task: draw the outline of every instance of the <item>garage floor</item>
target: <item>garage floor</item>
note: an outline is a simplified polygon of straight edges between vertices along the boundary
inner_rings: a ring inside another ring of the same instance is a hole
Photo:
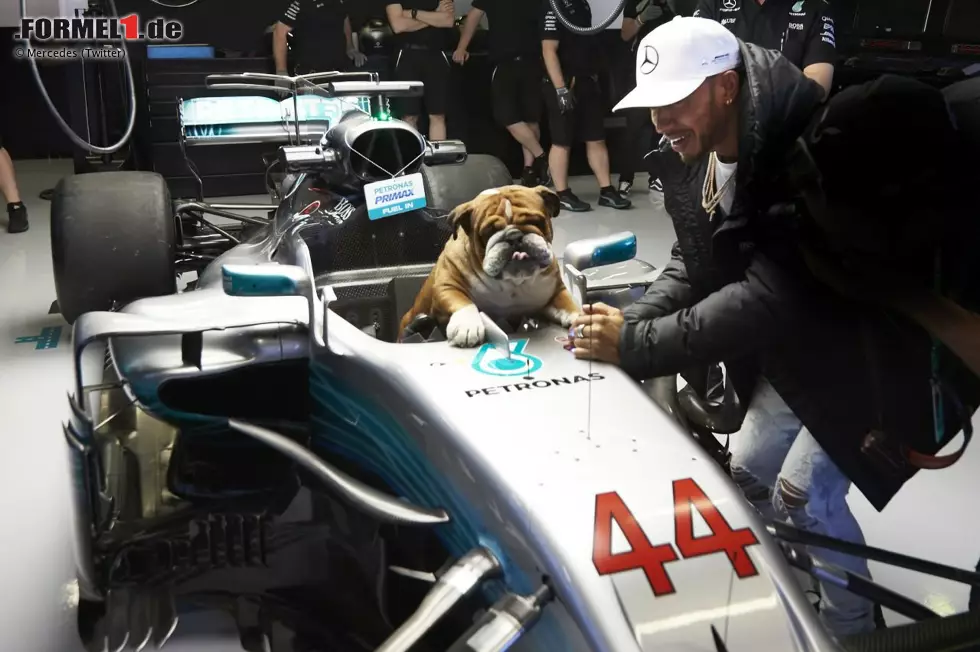
[[[81,649],[75,634],[73,564],[69,538],[69,481],[61,424],[68,414],[67,394],[70,386],[70,328],[50,308],[55,298],[49,244],[48,202],[37,199],[40,192],[71,172],[71,161],[22,161],[17,164],[19,183],[31,217],[31,231],[14,237],[0,230],[0,372],[0,412],[4,447],[0,462],[0,512],[5,520],[0,570],[6,597],[0,609],[0,649],[21,652],[75,652]],[[849,499],[870,544],[970,569],[980,556],[980,520],[976,519],[975,498],[980,481],[980,448],[974,445],[960,463],[945,472],[920,473],[881,515],[875,512],[860,494],[853,491]],[[674,238],[672,228],[658,198],[649,196],[638,178],[633,210],[617,212],[605,208],[582,214],[563,214],[555,223],[557,252],[574,239],[631,230],[639,237],[639,257],[660,267],[667,259]],[[957,584],[872,564],[875,579],[946,614],[965,610],[968,590]],[[177,652],[239,652],[233,623],[222,615],[202,613],[183,616],[168,649]],[[593,205],[598,194],[593,178],[574,179],[572,188]],[[898,622],[896,615],[885,612],[890,622]]]

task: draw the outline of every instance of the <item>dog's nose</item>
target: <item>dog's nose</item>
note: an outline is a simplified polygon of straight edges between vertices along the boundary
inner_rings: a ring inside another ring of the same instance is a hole
[[[508,226],[504,231],[503,236],[506,240],[510,242],[514,242],[520,240],[524,235],[522,231],[516,227],[512,226]]]
[[[529,258],[529,254],[525,252],[521,251],[515,251],[512,256],[512,259],[519,261],[526,260]]]

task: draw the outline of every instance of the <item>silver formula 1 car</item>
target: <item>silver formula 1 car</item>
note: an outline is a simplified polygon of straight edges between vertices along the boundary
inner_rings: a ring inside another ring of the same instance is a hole
[[[819,651],[839,649],[824,631],[791,573],[782,550],[706,448],[682,429],[673,387],[654,402],[650,391],[611,366],[577,360],[563,347],[567,332],[528,320],[509,333],[487,321],[490,341],[473,350],[453,349],[434,333],[417,333],[396,345],[398,319],[409,308],[448,234],[444,213],[423,209],[431,185],[421,172],[422,144],[416,162],[385,179],[352,182],[349,151],[359,132],[388,128],[422,138],[404,122],[371,118],[362,111],[340,117],[316,146],[284,145],[281,201],[271,221],[205,266],[193,288],[80,315],[74,326],[75,389],[65,430],[74,476],[75,547],[80,591],[79,632],[90,650],[162,648],[188,609],[222,608],[235,617],[243,650],[260,651],[587,651]],[[569,245],[564,258],[567,280],[581,301],[630,302],[655,276],[651,267],[634,259],[636,239],[629,233]],[[330,183],[353,208],[346,220],[308,210],[309,187]],[[465,182],[490,187],[510,182],[490,175]],[[349,248],[360,252],[360,263],[337,264]],[[421,259],[404,262],[409,245]]]
[[[197,196],[172,198],[166,182],[158,173],[122,172],[77,175],[64,180],[52,200],[52,252],[58,307],[69,324],[86,311],[111,309],[139,298],[177,292],[176,278],[188,273],[200,274],[214,259],[268,226],[281,200],[284,183],[293,192],[300,211],[339,227],[364,203],[364,186],[384,191],[383,181],[420,175],[427,205],[414,207],[426,213],[447,211],[493,180],[510,180],[500,161],[484,156],[468,157],[462,141],[428,142],[415,128],[390,118],[389,99],[420,94],[421,82],[380,82],[376,73],[321,73],[294,77],[249,73],[208,76],[208,96],[178,100],[176,107],[180,149],[189,175],[197,181]],[[343,247],[315,247],[315,254],[331,258],[322,264],[334,270],[357,269],[369,265],[422,262],[434,259],[432,234],[406,232],[401,219],[379,221],[355,234],[345,231]],[[209,203],[194,158],[233,143],[271,148],[263,158],[269,203]],[[317,170],[316,181],[293,186],[287,170]],[[293,145],[288,163],[276,155],[281,144]],[[404,202],[399,206],[377,205],[377,211],[407,210]],[[429,227],[431,222],[412,220],[415,232]],[[324,162],[323,151],[333,158]]]

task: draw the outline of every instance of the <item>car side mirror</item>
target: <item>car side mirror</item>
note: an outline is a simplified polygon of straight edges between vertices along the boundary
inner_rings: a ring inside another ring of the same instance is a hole
[[[588,280],[583,271],[592,268],[626,262],[635,258],[637,247],[637,239],[633,232],[625,231],[609,235],[575,241],[566,246],[563,258],[563,265],[566,273],[567,283],[578,305],[584,305],[588,292]]]
[[[227,264],[222,267],[223,291],[230,296],[247,297],[298,296],[309,297],[312,282],[309,275],[301,266],[276,264],[256,265]]]
[[[625,262],[634,258],[637,251],[637,239],[635,233],[625,231],[609,235],[575,241],[566,246],[564,253],[563,261],[566,266],[570,265],[580,272],[595,267]]]

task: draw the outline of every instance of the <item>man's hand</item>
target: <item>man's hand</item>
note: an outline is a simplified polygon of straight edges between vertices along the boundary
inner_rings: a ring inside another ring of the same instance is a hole
[[[289,88],[291,83],[289,81],[281,79],[277,79],[275,82],[275,86],[282,88]],[[288,70],[277,70],[275,75],[284,76],[290,76]]]
[[[556,88],[557,101],[560,113],[563,115],[567,114],[573,111],[575,107],[574,97],[571,92],[567,87]]]
[[[623,313],[619,310],[603,303],[596,303],[583,306],[583,314],[576,319],[572,328],[576,331],[572,350],[576,358],[596,360],[620,365],[620,354],[619,350],[621,330],[624,322]]]
[[[440,0],[437,12],[447,13],[455,19],[455,13],[454,4],[453,0]]]
[[[455,50],[452,56],[454,62],[461,65],[465,63],[468,59],[470,55],[466,49],[458,48],[460,49]]]
[[[361,52],[356,48],[351,47],[347,52],[347,55],[352,61],[357,68],[362,67],[367,61],[367,56]]]

